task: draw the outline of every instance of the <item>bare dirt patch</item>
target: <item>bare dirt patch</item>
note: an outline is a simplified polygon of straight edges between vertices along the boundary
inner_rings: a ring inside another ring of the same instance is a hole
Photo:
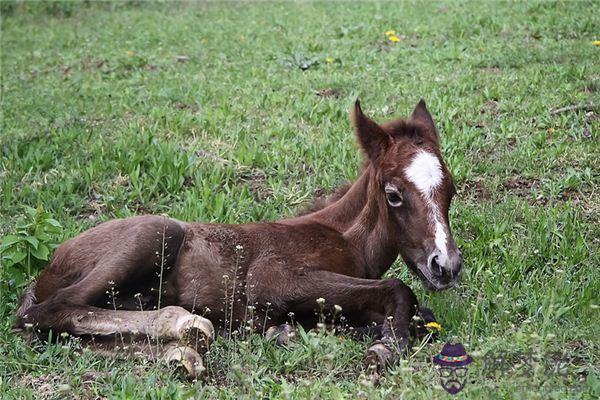
[[[460,192],[462,196],[468,196],[480,201],[483,200],[490,200],[493,198],[491,189],[486,186],[481,180],[466,180],[461,186]]]
[[[494,100],[489,100],[484,103],[484,104],[480,111],[481,114],[486,114],[495,116],[499,114],[500,112],[500,104],[498,101]]]
[[[330,98],[337,98],[341,97],[342,93],[339,89],[331,88],[325,88],[327,89],[323,89],[315,91],[315,95],[319,97]]]
[[[180,110],[186,110],[190,111],[194,113],[199,111],[199,106],[195,103],[176,102],[172,104],[174,108]]]
[[[60,376],[55,374],[47,374],[39,376],[34,376],[30,374],[27,374],[20,377],[17,382],[17,385],[26,388],[34,390],[36,393],[37,398],[43,400],[56,398],[57,390],[61,384]]]
[[[242,171],[239,172],[236,181],[246,186],[256,202],[264,201],[273,195],[273,191],[267,184],[267,177],[265,173],[261,170],[255,168],[250,170]]]

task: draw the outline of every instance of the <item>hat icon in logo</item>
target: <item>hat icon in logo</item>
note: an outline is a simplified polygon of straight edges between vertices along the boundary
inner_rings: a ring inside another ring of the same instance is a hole
[[[465,386],[467,378],[467,365],[472,363],[473,359],[466,352],[464,346],[460,343],[453,344],[446,343],[439,354],[433,357],[432,361],[439,366],[439,370],[442,387],[450,394],[455,394],[461,391]]]

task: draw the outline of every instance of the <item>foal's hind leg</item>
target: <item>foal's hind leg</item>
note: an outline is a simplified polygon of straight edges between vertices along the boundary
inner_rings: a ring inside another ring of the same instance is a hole
[[[161,349],[161,359],[167,363],[182,367],[185,371],[188,378],[195,379],[202,375],[205,370],[201,356],[194,348],[188,346],[184,346],[177,342],[170,342]]]
[[[197,379],[205,370],[201,356],[196,349],[185,345],[178,341],[172,341],[165,343],[160,343],[149,340],[138,340],[132,341],[123,346],[122,344],[114,340],[108,340],[108,337],[86,337],[82,338],[82,344],[94,353],[101,356],[108,357],[149,359],[159,359],[170,365],[174,365],[178,368],[182,369],[190,379]]]
[[[41,302],[30,301],[24,302],[17,315],[17,326],[30,324],[44,331],[66,332],[76,335],[142,335],[166,341],[176,340],[186,347],[192,346],[201,353],[207,348],[214,334],[212,324],[205,318],[192,314],[183,308],[175,306],[164,307],[155,311],[132,311],[104,309],[93,306],[100,303],[107,290],[114,288],[126,290],[131,284],[160,272],[168,271],[175,266],[180,249],[185,239],[185,226],[179,222],[161,217],[146,216],[110,222],[94,228],[64,244],[57,250],[51,264],[44,271],[36,284],[32,299],[39,297]],[[77,272],[71,280],[66,278],[73,269]]]
[[[166,344],[165,348],[159,352],[159,356],[168,362],[176,362],[182,364],[190,377],[195,378],[199,371],[203,370],[200,355],[206,352],[214,338],[214,329],[212,323],[204,317],[190,313],[182,307],[170,306],[154,311],[135,311],[109,310],[88,306],[62,306],[54,311],[43,303],[39,305],[34,305],[30,310],[31,315],[37,323],[36,327],[43,330],[52,329],[58,332],[64,331],[77,336],[83,335],[92,336],[138,337],[155,339]]]

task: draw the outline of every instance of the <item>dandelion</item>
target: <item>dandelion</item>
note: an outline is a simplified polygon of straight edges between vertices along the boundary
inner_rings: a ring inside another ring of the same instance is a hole
[[[327,64],[332,64],[335,60],[335,59],[331,57],[327,57],[326,60]]]
[[[399,36],[397,36],[395,31],[393,30],[389,30],[384,33],[390,41],[396,43],[400,41],[401,40]]]
[[[593,42],[592,40],[592,45],[600,47],[600,40],[594,40]]]
[[[430,330],[442,331],[442,327],[439,323],[435,322],[430,322],[426,324],[425,323],[425,327]]]
[[[133,51],[129,50],[127,52],[126,50],[126,55],[130,57],[134,56],[135,53]]]

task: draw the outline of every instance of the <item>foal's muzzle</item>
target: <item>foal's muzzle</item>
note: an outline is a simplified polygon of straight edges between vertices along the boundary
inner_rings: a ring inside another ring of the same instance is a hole
[[[440,290],[445,289],[454,285],[458,279],[462,268],[463,262],[462,255],[458,249],[450,252],[446,255],[441,254],[438,250],[434,251],[428,258],[428,263],[427,267],[431,275],[432,284],[436,290]]]

